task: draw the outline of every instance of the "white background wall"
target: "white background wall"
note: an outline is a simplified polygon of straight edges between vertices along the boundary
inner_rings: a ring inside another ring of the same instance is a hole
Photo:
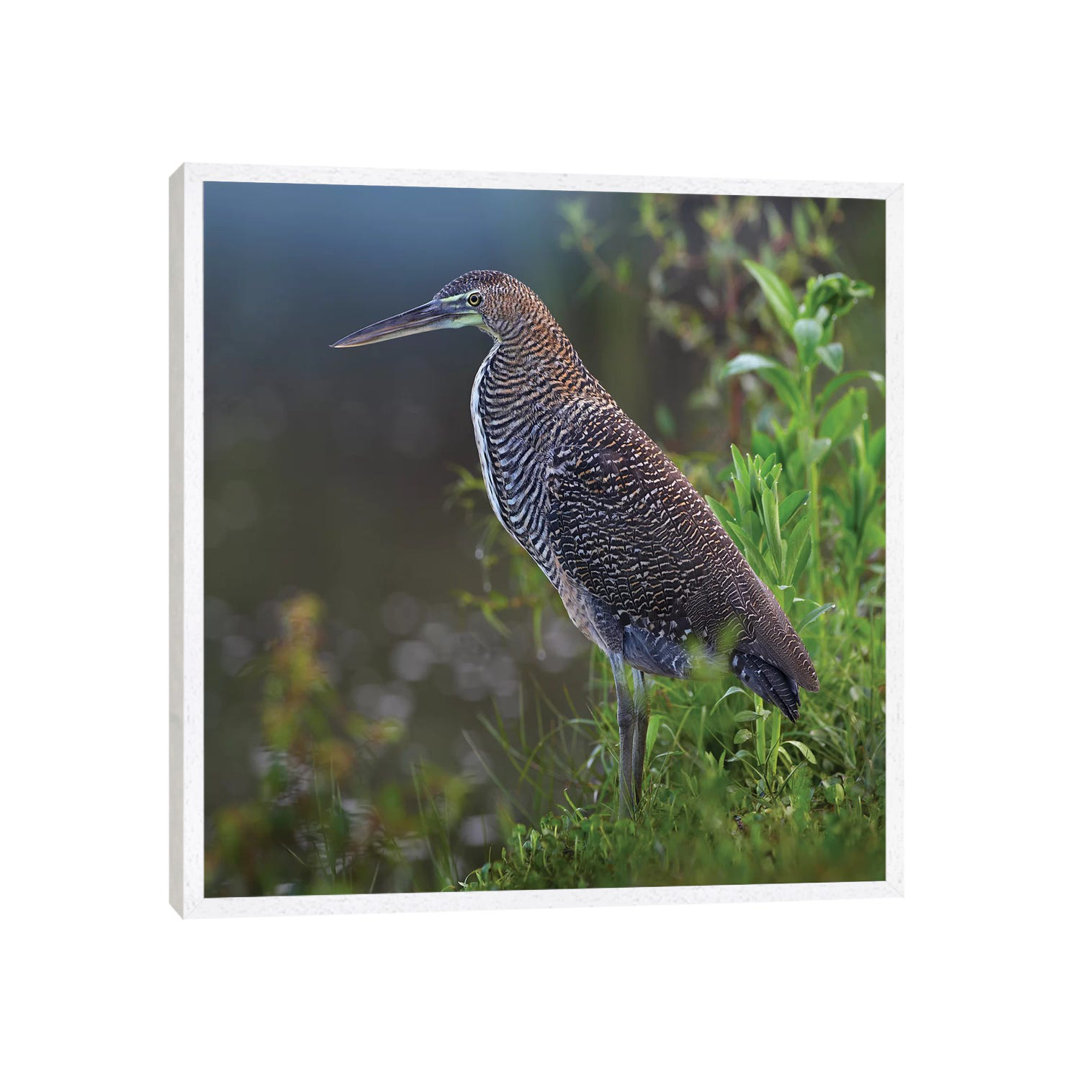
[[[2,712],[5,1027],[0,1053],[20,1075],[319,1075],[380,1071],[400,1075],[764,1075],[1059,1074],[1064,1037],[1074,1021],[1075,860],[1074,527],[1061,518],[1075,502],[1076,285],[1074,40],[1049,3],[957,15],[951,5],[663,4],[615,18],[580,4],[245,4],[192,0],[172,7],[117,2],[23,6],[5,20],[4,147],[2,455],[5,493]],[[906,899],[899,901],[182,923],[166,905],[167,503],[166,176],[181,160],[892,181],[906,183]]]

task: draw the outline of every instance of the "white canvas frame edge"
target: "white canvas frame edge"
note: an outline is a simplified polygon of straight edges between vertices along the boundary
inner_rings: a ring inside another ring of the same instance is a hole
[[[898,184],[791,181],[737,181],[702,178],[643,177],[231,165],[184,164],[170,177],[170,770],[170,904],[184,917],[203,917],[505,909],[894,897],[903,895],[902,640],[902,400],[903,190]],[[680,193],[881,199],[886,205],[886,509],[888,529],[886,636],[886,876],[885,881],[471,893],[434,893],[285,897],[211,898],[204,897],[203,562],[203,184],[208,181]]]

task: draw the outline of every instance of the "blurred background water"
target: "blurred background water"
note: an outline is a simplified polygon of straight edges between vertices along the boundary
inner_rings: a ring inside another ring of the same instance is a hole
[[[722,420],[689,415],[685,400],[702,379],[702,364],[647,324],[644,306],[616,290],[586,287],[590,267],[576,246],[563,242],[565,192],[213,183],[205,184],[205,714],[207,842],[212,846],[222,811],[258,797],[268,764],[260,659],[281,635],[281,604],[308,593],[322,599],[318,662],[348,711],[400,726],[399,750],[372,769],[370,783],[402,779],[422,760],[466,778],[473,793],[455,857],[466,867],[496,841],[496,789],[473,748],[486,745],[480,718],[586,710],[589,645],[562,615],[545,616],[536,642],[531,611],[505,613],[506,634],[457,602],[458,591],[481,592],[484,578],[477,551],[487,513],[472,519],[446,498],[458,465],[477,471],[468,401],[472,380],[490,342],[475,330],[417,336],[362,350],[332,350],[329,343],[362,326],[428,300],[445,282],[472,268],[503,269],[532,285],[559,319],[584,360],[632,417],[655,435],[659,408],[669,416],[670,444],[686,450],[705,438],[715,449],[731,440]],[[833,264],[884,289],[883,211],[881,204],[846,202]],[[860,366],[883,368],[883,304],[855,311],[849,331],[867,354]],[[614,230],[632,228],[637,196],[591,194],[588,212]],[[514,772],[493,746],[486,765],[511,786]],[[389,876],[377,887],[402,887]]]

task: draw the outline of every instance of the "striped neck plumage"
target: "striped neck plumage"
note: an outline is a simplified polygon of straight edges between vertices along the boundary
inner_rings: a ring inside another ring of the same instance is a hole
[[[554,318],[549,315],[545,320],[530,320],[507,330],[496,341],[496,346],[488,359],[500,358],[510,362],[518,361],[533,364],[540,364],[551,370],[588,377],[588,373],[570,340]]]

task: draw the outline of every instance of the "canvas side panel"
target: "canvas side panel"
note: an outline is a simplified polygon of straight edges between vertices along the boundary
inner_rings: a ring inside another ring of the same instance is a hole
[[[184,666],[183,578],[184,419],[184,170],[182,166],[169,179],[169,470],[169,621],[169,900],[178,913],[183,913],[183,680]]]

